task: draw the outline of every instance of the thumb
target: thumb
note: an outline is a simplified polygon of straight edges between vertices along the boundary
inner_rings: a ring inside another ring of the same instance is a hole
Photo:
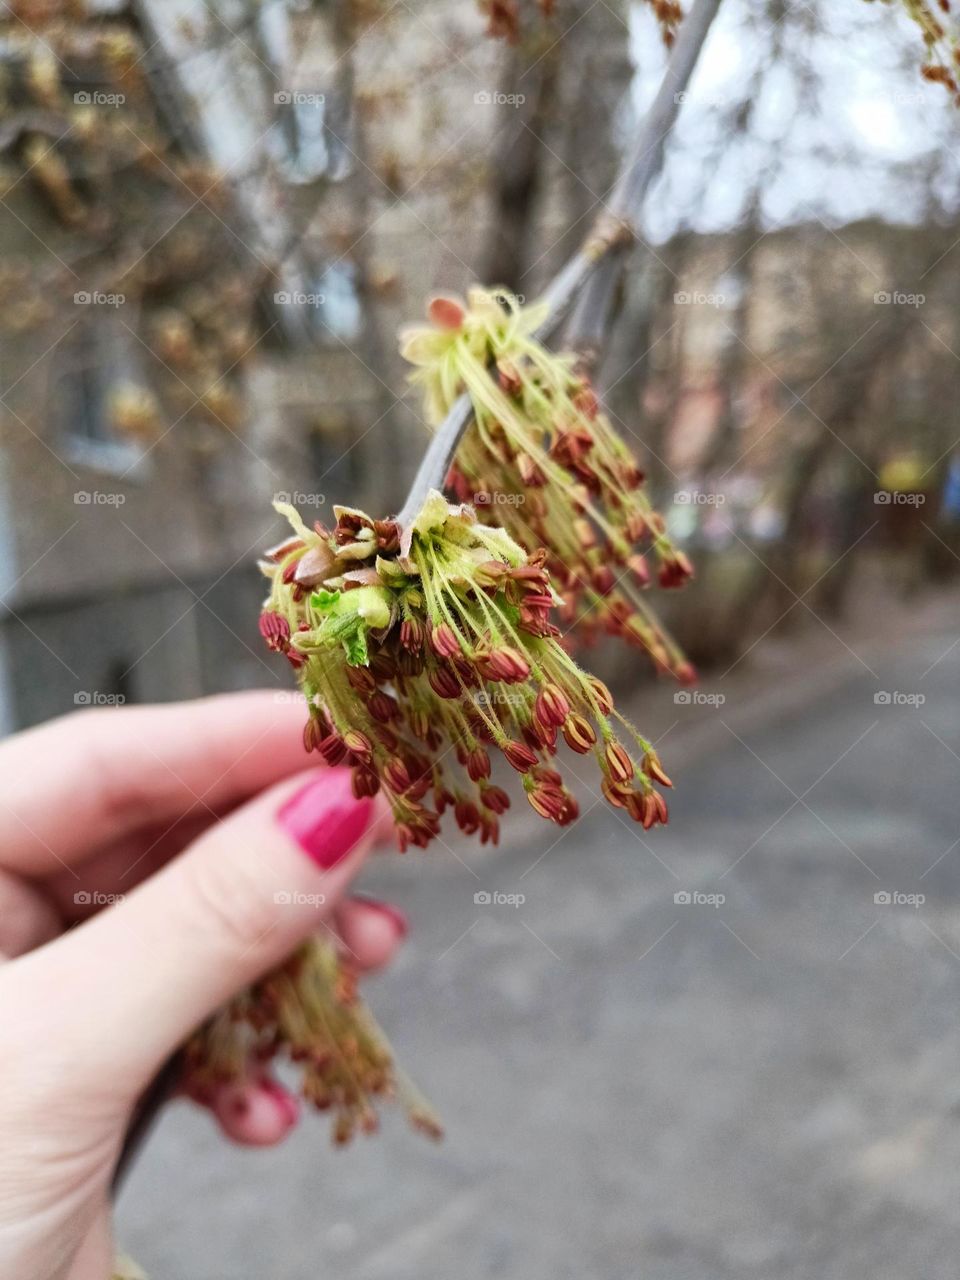
[[[136,1095],[164,1059],[200,1023],[229,998],[283,960],[303,939],[325,926],[370,848],[375,810],[371,799],[354,799],[348,769],[324,769],[273,788],[211,828],[166,867],[124,899],[52,943],[12,964],[5,976],[20,972],[15,992],[24,1002],[23,1016],[56,1031],[57,1057],[71,1062],[72,1079],[102,1079],[106,1068],[117,1091]]]

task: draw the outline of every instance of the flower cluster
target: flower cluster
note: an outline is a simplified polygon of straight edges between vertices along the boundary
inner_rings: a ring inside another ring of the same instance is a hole
[[[404,331],[401,352],[417,368],[411,380],[423,389],[427,420],[438,424],[464,389],[471,399],[475,419],[462,444],[448,482],[460,500],[474,503],[482,519],[503,526],[519,543],[548,547],[546,566],[560,597],[559,622],[588,638],[604,630],[646,650],[659,672],[670,673],[686,684],[694,680],[695,672],[648,607],[641,593],[655,575],[661,587],[681,586],[692,573],[686,555],[671,543],[662,520],[644,493],[642,469],[599,406],[588,378],[576,369],[574,358],[549,352],[534,334],[547,315],[544,306],[521,307],[512,295],[472,289],[466,306],[452,298],[435,298],[429,308],[430,325]]]
[[[960,65],[960,36],[949,0],[901,0],[901,4],[909,18],[919,27],[925,48],[926,57],[921,69],[921,76],[930,82],[942,84],[952,96],[955,105],[960,106],[960,87],[957,76]]]
[[[330,942],[315,938],[259,983],[245,991],[204,1026],[186,1046],[184,1088],[196,1101],[208,1101],[216,1086],[255,1078],[262,1088],[272,1079],[265,1074],[268,1062],[283,1054],[301,1069],[301,1094],[318,1110],[333,1114],[333,1138],[339,1144],[347,1143],[356,1132],[372,1133],[377,1127],[376,1101],[394,1096],[401,1102],[414,1126],[431,1137],[441,1137],[442,1127],[427,1103],[395,1065],[392,1052],[383,1033],[357,994],[355,973]]]
[[[553,760],[561,740],[574,754],[595,756],[604,797],[646,828],[667,821],[666,803],[655,785],[671,785],[652,746],[616,710],[608,688],[579,668],[561,644],[553,613],[559,598],[551,582],[545,549],[529,553],[502,529],[479,523],[471,506],[454,506],[433,491],[409,529],[347,508],[335,508],[337,526],[308,528],[292,508],[278,503],[293,525],[294,535],[271,552],[264,567],[272,583],[259,628],[270,648],[286,655],[296,672],[310,710],[303,741],[329,764],[349,763],[357,796],[384,794],[391,808],[401,849],[427,846],[439,832],[442,815],[449,810],[460,829],[485,843],[499,840],[499,818],[511,804],[507,791],[493,780],[491,752],[497,752],[520,777],[523,793],[537,814],[564,827],[576,818],[579,807]]]

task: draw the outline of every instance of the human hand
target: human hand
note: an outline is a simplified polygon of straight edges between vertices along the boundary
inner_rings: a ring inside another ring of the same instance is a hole
[[[194,1028],[229,998],[279,963],[306,937],[324,927],[333,930],[356,968],[371,969],[389,962],[406,928],[392,907],[344,895],[374,841],[377,816],[371,800],[354,800],[347,769],[309,769],[300,740],[302,708],[255,692],[168,706],[84,711],[0,743],[0,961],[0,1102],[0,1274],[7,1280],[106,1280],[113,1261],[109,1196],[112,1173],[137,1100],[163,1062]],[[280,1140],[296,1120],[296,1101],[265,1074],[249,1084],[222,1088],[210,1105],[229,1137],[256,1145]]]

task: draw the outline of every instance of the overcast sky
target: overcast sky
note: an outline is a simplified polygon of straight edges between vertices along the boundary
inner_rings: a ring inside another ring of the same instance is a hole
[[[766,17],[769,0],[724,0],[685,101],[662,178],[648,200],[648,234],[658,241],[675,231],[679,218],[701,231],[722,229],[735,222],[760,177],[762,221],[769,227],[818,217],[833,224],[876,215],[898,223],[924,218],[932,188],[947,216],[960,214],[960,113],[940,86],[923,83],[918,73],[923,48],[917,30],[896,5],[858,0],[813,0],[812,4],[785,3],[785,17],[774,27]],[[663,53],[648,6],[639,4],[633,17],[632,47],[637,66],[632,105],[641,111],[654,93],[662,73]],[[738,105],[748,98],[756,98],[749,138],[737,137],[730,124]],[[801,97],[802,84],[812,77],[812,87]],[[775,40],[780,46],[771,62]]]

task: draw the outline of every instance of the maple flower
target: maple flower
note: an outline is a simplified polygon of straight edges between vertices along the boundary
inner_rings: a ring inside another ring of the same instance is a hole
[[[547,547],[546,565],[559,600],[559,623],[588,639],[605,631],[647,651],[657,670],[689,683],[695,675],[692,667],[655,617],[642,595],[655,573],[660,587],[680,587],[693,573],[686,555],[671,543],[663,520],[644,493],[642,469],[601,409],[588,378],[577,370],[574,356],[551,353],[535,336],[547,313],[544,305],[522,306],[509,294],[474,288],[465,304],[453,298],[434,298],[429,307],[430,324],[404,330],[400,353],[417,367],[410,380],[423,391],[425,415],[432,424],[439,423],[462,392],[469,394],[474,416],[447,480],[459,500],[473,503],[481,520],[502,527],[520,544]]]
[[[275,504],[290,521],[295,534],[269,553],[263,567],[272,582],[259,627],[269,647],[291,661],[310,710],[303,741],[331,764],[349,763],[357,796],[383,793],[390,804],[401,849],[430,844],[448,810],[462,831],[497,844],[500,817],[510,804],[508,792],[491,782],[490,751],[498,751],[520,778],[521,790],[536,813],[562,826],[576,819],[579,807],[553,762],[560,736],[576,752],[594,755],[606,799],[646,826],[667,820],[666,806],[654,785],[669,785],[652,746],[616,710],[608,689],[579,668],[560,642],[554,612],[561,600],[552,583],[545,549],[529,553],[503,529],[479,522],[471,505],[455,505],[433,490],[408,530],[349,508],[335,507],[336,527],[307,526],[292,507]]]

